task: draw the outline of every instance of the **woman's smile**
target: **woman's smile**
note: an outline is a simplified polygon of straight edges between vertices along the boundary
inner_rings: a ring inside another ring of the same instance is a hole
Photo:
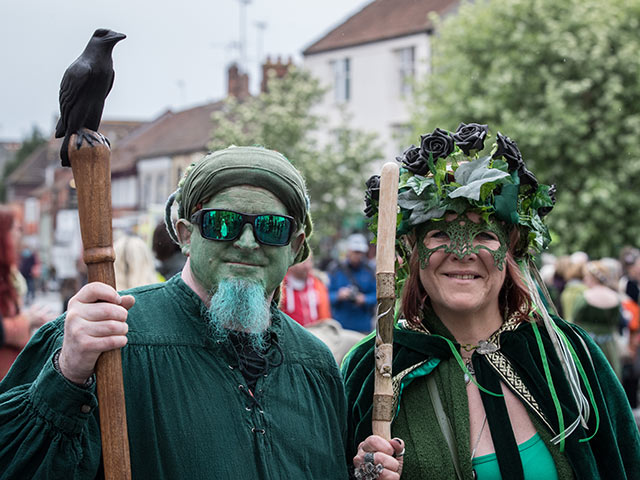
[[[477,273],[473,272],[446,272],[442,275],[448,276],[446,277],[457,280],[472,280],[476,279],[481,278],[481,275]]]

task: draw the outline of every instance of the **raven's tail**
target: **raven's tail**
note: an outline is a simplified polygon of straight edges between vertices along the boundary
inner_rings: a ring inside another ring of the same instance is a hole
[[[60,155],[61,161],[63,167],[69,167],[71,166],[68,154],[68,149],[70,136],[69,135],[65,135],[60,151]]]

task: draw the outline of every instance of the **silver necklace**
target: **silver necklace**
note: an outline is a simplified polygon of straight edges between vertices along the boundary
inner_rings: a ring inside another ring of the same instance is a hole
[[[471,459],[473,459],[478,446],[485,426],[487,421],[487,417],[486,413],[485,413],[482,425],[480,431],[474,444],[474,446],[471,455]]]

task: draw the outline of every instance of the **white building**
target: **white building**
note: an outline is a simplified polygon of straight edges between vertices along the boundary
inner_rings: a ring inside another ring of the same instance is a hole
[[[305,65],[328,90],[316,113],[328,118],[331,128],[337,128],[346,112],[351,128],[378,133],[379,143],[383,149],[385,162],[395,159],[407,145],[406,138],[411,129],[408,103],[414,78],[427,74],[429,70],[432,27],[429,14],[433,12],[443,17],[456,10],[458,0],[374,0],[303,51]],[[330,131],[326,135],[321,141],[330,141]],[[379,171],[380,165],[372,166],[372,171]]]

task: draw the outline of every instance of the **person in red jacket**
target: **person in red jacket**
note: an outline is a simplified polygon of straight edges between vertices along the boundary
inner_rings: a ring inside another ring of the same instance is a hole
[[[281,307],[283,311],[297,322],[305,327],[319,321],[331,318],[330,304],[327,287],[313,272],[313,259],[311,253],[306,260],[290,267],[283,281]]]

